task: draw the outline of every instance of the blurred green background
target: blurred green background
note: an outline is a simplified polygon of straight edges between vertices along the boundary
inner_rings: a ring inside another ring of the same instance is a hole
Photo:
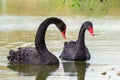
[[[68,16],[73,15],[77,15],[94,16],[105,16],[103,15],[119,16],[120,14],[120,0],[0,0],[0,14],[15,15],[25,15],[42,16],[57,15]]]

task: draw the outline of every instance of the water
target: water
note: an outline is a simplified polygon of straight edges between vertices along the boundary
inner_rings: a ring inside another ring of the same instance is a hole
[[[96,18],[86,17],[80,16],[72,17],[56,16],[60,18],[66,23],[67,27],[67,38],[68,39],[64,40],[59,32],[55,26],[56,25],[50,25],[50,26],[47,31],[46,36],[46,41],[48,49],[52,52],[58,57],[60,54],[62,50],[64,41],[75,40],[77,39],[78,33],[81,25],[84,21],[88,20],[93,22],[94,29],[95,33],[94,37],[90,36],[88,32],[86,30],[86,44],[92,56],[91,60],[86,62],[76,62],[61,60],[59,58],[60,64],[58,65],[38,65],[18,64],[10,64],[7,59],[8,53],[10,49],[16,49],[21,46],[22,47],[30,46],[34,47],[34,39],[36,31],[38,27],[41,22],[42,21],[48,17],[46,17],[22,16],[0,16],[0,80],[51,80],[119,80],[120,78],[119,73],[120,75],[120,62],[119,64],[120,58],[119,59],[120,53],[120,27],[119,29],[120,23],[120,19],[109,16]]]

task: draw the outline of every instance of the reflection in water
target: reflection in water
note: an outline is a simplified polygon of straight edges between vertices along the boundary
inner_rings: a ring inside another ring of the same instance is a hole
[[[63,62],[63,64],[64,72],[69,76],[73,76],[71,77],[76,76],[77,76],[77,77],[78,79],[76,80],[85,80],[85,76],[86,68],[88,68],[90,64],[85,62]],[[77,75],[76,74],[77,71]]]
[[[59,66],[60,65],[37,65],[27,64],[23,64],[19,63],[21,64],[13,63],[15,64],[10,63],[8,66],[8,68],[14,70],[14,71],[18,71],[19,73],[19,75],[24,76],[36,76],[36,80],[45,80],[50,74],[50,73],[55,71]]]
[[[48,76],[51,76],[51,73],[56,71],[58,69],[59,65],[37,65],[29,64],[25,64],[21,63],[23,64],[19,63],[21,64],[16,63],[12,64],[14,63],[10,63],[7,67],[12,70],[15,71],[19,72],[19,76],[36,76],[36,80],[46,80]],[[90,64],[85,62],[62,62],[64,71],[65,72],[65,76],[73,77],[77,77],[77,80],[85,80],[86,67],[87,68],[88,68]]]

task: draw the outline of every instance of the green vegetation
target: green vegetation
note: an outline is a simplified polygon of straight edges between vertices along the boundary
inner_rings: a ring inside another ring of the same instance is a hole
[[[97,16],[104,15],[108,14],[108,13],[112,6],[112,0],[63,0],[63,5],[67,5],[73,8],[75,8],[79,11],[87,15],[92,15]]]
[[[33,15],[37,16],[37,15],[39,16],[60,15],[66,16],[67,14],[67,16],[72,15],[80,15],[93,16],[97,16],[112,15],[119,16],[120,12],[120,5],[119,7],[120,0],[114,0],[116,1],[110,0],[6,0],[6,10],[1,9],[3,8],[3,5],[0,5],[0,14],[4,13],[3,12],[3,11],[7,13],[5,14],[16,15]],[[0,4],[2,4],[2,0],[0,0]]]

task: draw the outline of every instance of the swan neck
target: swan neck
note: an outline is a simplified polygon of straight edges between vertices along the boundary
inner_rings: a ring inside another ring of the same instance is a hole
[[[84,26],[82,26],[79,32],[78,41],[79,48],[80,47],[85,46],[85,34],[86,28],[85,30]]]
[[[42,50],[46,49],[45,37],[46,31],[49,25],[52,24],[56,24],[54,19],[50,19],[50,18],[46,20],[41,23],[37,31],[35,39],[35,46],[37,50]]]

